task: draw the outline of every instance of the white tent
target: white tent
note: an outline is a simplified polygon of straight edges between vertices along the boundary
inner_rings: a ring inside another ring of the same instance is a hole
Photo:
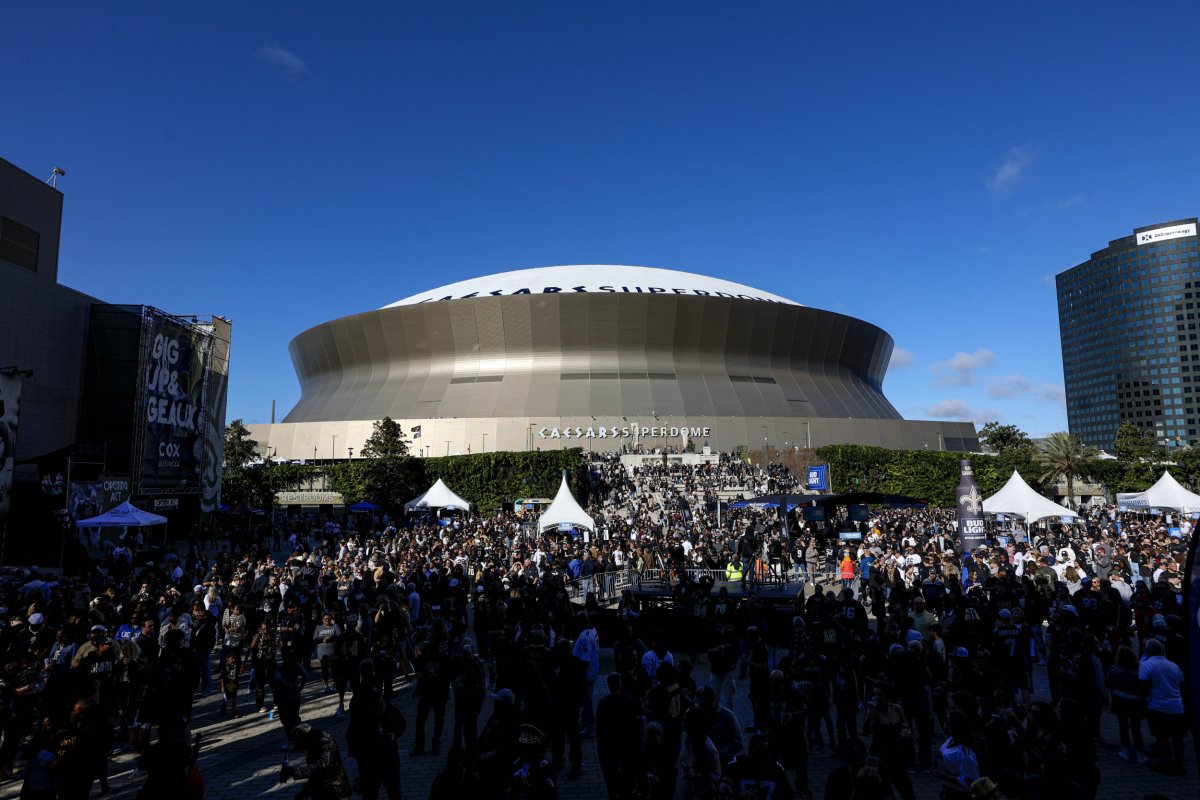
[[[128,500],[102,514],[91,518],[80,520],[75,524],[79,527],[137,527],[164,524],[168,521],[166,517],[139,509],[132,505]]]
[[[594,519],[582,509],[571,493],[567,483],[567,477],[564,469],[561,485],[554,499],[544,513],[539,517],[538,526],[539,531],[564,525],[580,528],[584,528],[595,533],[595,524]]]
[[[988,514],[1010,514],[1020,517],[1030,524],[1046,517],[1079,517],[1076,513],[1047,499],[1031,488],[1023,479],[1018,472],[1014,471],[1008,482],[995,494],[984,500],[984,512]]]
[[[421,495],[405,504],[405,511],[417,511],[421,510],[447,508],[465,511],[469,511],[471,505],[448,488],[443,481],[439,478],[431,488]]]
[[[1117,495],[1118,506],[1132,508],[1162,508],[1175,510],[1185,514],[1200,512],[1200,496],[1183,488],[1167,470],[1153,486],[1142,493],[1122,493]]]

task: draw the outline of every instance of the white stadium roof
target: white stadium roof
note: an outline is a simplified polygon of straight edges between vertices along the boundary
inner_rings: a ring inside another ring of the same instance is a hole
[[[605,265],[575,265],[534,268],[507,272],[465,280],[416,294],[385,306],[390,307],[419,304],[434,301],[520,294],[573,293],[630,293],[720,296],[799,305],[789,299],[734,282],[676,270],[648,267]]]

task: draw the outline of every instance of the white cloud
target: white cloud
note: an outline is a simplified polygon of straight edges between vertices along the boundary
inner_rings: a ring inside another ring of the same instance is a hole
[[[1063,200],[1058,202],[1058,208],[1065,210],[1081,206],[1087,202],[1087,198],[1086,194],[1080,192],[1076,192]]]
[[[937,375],[937,382],[942,385],[964,386],[973,384],[975,380],[974,371],[987,366],[994,360],[995,352],[986,348],[978,348],[974,353],[957,352],[948,360],[936,363],[930,368]]]
[[[996,409],[982,409],[969,407],[965,402],[959,399],[947,399],[938,402],[926,408],[925,413],[928,418],[935,420],[968,421],[981,425],[986,421],[999,419],[1000,415]]]
[[[904,348],[894,347],[889,364],[889,368],[901,368],[911,365],[914,361],[914,356],[911,351]]]
[[[1005,159],[992,175],[984,178],[985,185],[995,194],[1004,194],[1013,188],[1023,177],[1033,162],[1033,156],[1026,147],[1014,147],[1009,152]]]
[[[1010,375],[989,377],[986,391],[989,396],[995,398],[1008,398],[1021,397],[1054,404],[1065,407],[1065,389],[1061,384],[1037,383],[1021,375],[1012,374]]]
[[[286,74],[293,80],[299,82],[305,81],[311,77],[311,73],[305,62],[293,52],[277,44],[266,44],[258,49],[257,54],[262,61]]]

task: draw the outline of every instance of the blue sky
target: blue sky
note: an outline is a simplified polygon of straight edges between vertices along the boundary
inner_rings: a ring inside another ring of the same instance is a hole
[[[281,418],[299,396],[286,343],[309,325],[376,307],[443,283],[498,271],[555,264],[616,263],[661,266],[720,276],[871,321],[893,334],[898,350],[884,390],[907,418],[1002,419],[1038,435],[1066,428],[1053,276],[1135,227],[1200,214],[1198,2],[1129,3],[457,2],[124,4],[25,2],[6,5],[0,155],[42,178],[57,164],[67,169],[60,281],[109,302],[146,302],[176,313],[221,313],[235,322],[229,416],[266,422],[274,398]]]

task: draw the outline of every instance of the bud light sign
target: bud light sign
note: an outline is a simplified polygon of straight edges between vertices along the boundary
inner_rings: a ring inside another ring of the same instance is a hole
[[[983,545],[986,537],[983,515],[983,498],[978,489],[970,462],[963,459],[960,463],[961,474],[960,481],[956,491],[956,499],[960,553],[968,553]]]
[[[828,491],[827,469],[827,465],[817,465],[808,468],[806,485],[807,489],[814,491]]]

